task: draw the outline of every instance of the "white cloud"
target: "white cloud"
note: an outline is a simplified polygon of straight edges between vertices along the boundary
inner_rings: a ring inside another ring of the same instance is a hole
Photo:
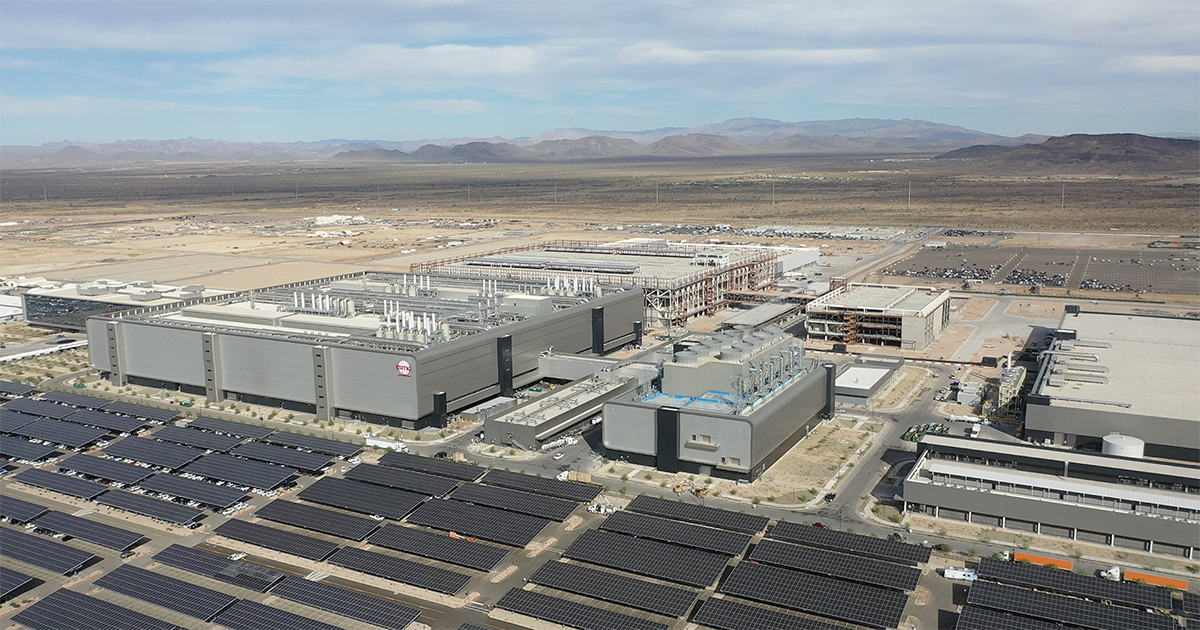
[[[271,110],[255,106],[223,106],[189,105],[171,101],[135,99],[124,99],[70,95],[53,98],[26,98],[12,97],[0,94],[0,110],[4,117],[72,117],[93,116],[97,114],[114,114],[163,111],[202,111],[232,113],[265,113]]]
[[[1118,69],[1125,69],[1143,74],[1152,75],[1189,74],[1195,77],[1200,71],[1200,55],[1137,55],[1118,59],[1116,65]]]
[[[665,63],[683,65],[722,63],[763,63],[789,65],[831,65],[878,62],[887,58],[882,51],[868,48],[848,49],[718,49],[696,50],[681,48],[664,42],[646,42],[625,47],[617,53],[617,59],[625,63]]]
[[[431,114],[450,116],[463,116],[481,113],[492,108],[488,104],[473,100],[447,99],[419,99],[380,104],[381,107]]]

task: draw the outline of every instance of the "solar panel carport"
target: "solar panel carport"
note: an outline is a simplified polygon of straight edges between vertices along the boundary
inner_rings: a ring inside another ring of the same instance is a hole
[[[58,469],[72,471],[93,477],[117,482],[123,484],[136,484],[153,474],[151,470],[132,464],[118,462],[114,460],[82,454],[78,454],[57,463]]]
[[[12,620],[34,630],[106,630],[119,628],[123,630],[185,630],[177,626],[105,601],[65,589],[58,590],[14,615]]]
[[[213,453],[199,458],[184,468],[183,472],[217,480],[229,482],[241,486],[268,490],[272,490],[296,475],[296,470],[262,462],[249,460],[222,453]]]
[[[41,440],[53,444],[60,444],[69,448],[78,449],[92,444],[109,435],[109,431],[84,425],[47,418],[42,418],[11,431],[14,435]]]
[[[139,533],[133,532],[87,519],[55,511],[50,511],[32,521],[36,526],[51,531],[60,533],[119,551],[125,551],[143,541],[145,537]]]

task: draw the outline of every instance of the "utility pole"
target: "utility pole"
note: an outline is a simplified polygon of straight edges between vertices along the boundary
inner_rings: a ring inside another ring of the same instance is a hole
[[[775,183],[776,182],[772,181],[771,198],[771,204],[775,206]]]
[[[469,204],[471,200],[470,189],[470,185],[468,182],[467,187],[467,201]]]
[[[1060,210],[1063,210],[1065,207],[1065,181],[1062,186],[1062,190],[1060,202]]]
[[[655,200],[656,205],[658,204],[660,199],[659,192],[659,184],[656,183],[656,202]]]
[[[555,182],[554,185],[554,191],[553,202],[557,204],[557,182]]]
[[[912,183],[910,180],[908,187],[908,208],[911,209],[911,199],[912,187]]]
[[[48,199],[46,187],[44,185],[43,189],[44,199],[44,203],[48,203]]]

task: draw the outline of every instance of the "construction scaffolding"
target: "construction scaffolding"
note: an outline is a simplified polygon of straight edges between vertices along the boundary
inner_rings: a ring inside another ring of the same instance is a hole
[[[545,243],[506,248],[486,253],[451,257],[412,265],[411,272],[438,275],[472,276],[529,280],[551,280],[555,278],[575,278],[603,286],[638,287],[645,290],[647,322],[653,326],[682,326],[692,317],[711,315],[732,301],[731,295],[744,296],[746,291],[758,291],[773,285],[779,253],[767,247],[723,250],[716,257],[703,244],[673,244],[657,247],[645,247],[609,244],[598,242],[558,240]],[[488,259],[503,263],[502,255],[533,251],[572,253],[585,260],[615,256],[679,260],[676,269],[663,269],[653,276],[639,269],[635,272],[607,273],[598,264],[594,270],[559,271],[557,264],[549,262],[541,269],[524,258],[519,266],[474,265],[470,263]]]

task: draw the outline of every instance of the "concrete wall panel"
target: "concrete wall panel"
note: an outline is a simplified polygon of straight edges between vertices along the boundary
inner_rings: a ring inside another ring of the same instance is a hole
[[[314,385],[315,378],[313,366],[312,344],[276,339],[259,338],[225,334],[220,336],[221,389],[313,404],[316,400]]]
[[[204,387],[205,377],[202,333],[197,331],[123,322],[121,324],[123,339],[126,374]]]
[[[418,407],[418,380],[421,376],[422,368],[412,356],[365,350],[334,347],[328,351],[332,365],[330,384],[332,391],[333,406],[337,408],[402,418],[415,419],[422,415]],[[401,376],[395,365],[402,360],[407,360],[412,367],[412,376]]]

